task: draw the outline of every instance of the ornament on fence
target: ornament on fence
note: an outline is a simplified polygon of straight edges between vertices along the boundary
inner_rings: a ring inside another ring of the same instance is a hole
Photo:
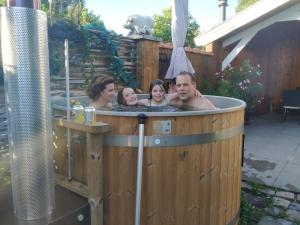
[[[133,35],[152,35],[153,23],[152,19],[150,16],[132,15],[128,17],[126,23],[122,26],[125,28],[130,30],[128,34],[128,36]]]

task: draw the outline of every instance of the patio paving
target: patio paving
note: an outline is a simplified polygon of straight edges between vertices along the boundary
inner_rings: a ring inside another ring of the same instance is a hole
[[[300,115],[288,115],[287,120],[282,122],[281,115],[276,113],[272,113],[251,118],[250,124],[245,126],[245,147],[243,173],[243,179],[257,182],[295,192],[300,192]]]

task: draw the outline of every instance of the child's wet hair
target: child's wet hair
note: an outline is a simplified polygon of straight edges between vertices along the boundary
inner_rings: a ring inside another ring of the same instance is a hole
[[[167,92],[167,88],[164,82],[165,81],[159,80],[161,79],[157,79],[152,81],[151,82],[149,88],[149,98],[151,101],[152,97],[152,89],[157,85],[161,87],[164,91],[166,94]]]

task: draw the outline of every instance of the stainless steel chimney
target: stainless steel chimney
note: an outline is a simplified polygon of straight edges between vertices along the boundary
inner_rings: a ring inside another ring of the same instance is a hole
[[[9,150],[11,157],[11,170],[14,207],[15,214],[19,219],[30,220],[35,220],[45,217],[51,213],[54,208],[54,186],[52,148],[52,129],[50,99],[50,88],[48,42],[47,21],[46,13],[32,8],[39,7],[34,2],[38,3],[40,1],[33,1],[34,4],[25,5],[30,1],[23,1],[15,0],[7,3],[8,7],[3,7],[0,9],[1,17],[1,43],[6,105],[8,116]]]
[[[227,1],[228,0],[219,0],[220,14],[220,21],[221,23],[225,21],[226,19],[226,7],[228,6]]]

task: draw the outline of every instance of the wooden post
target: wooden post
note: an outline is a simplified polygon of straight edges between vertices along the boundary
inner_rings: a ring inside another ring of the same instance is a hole
[[[140,85],[140,89],[144,92],[148,92],[149,86],[151,81],[159,78],[159,40],[152,37],[137,35],[137,37],[132,37],[137,40],[137,77]]]
[[[87,133],[87,171],[88,193],[88,197],[90,205],[91,215],[91,225],[103,225],[103,151],[102,134],[95,134]]]
[[[60,119],[55,121],[59,126],[83,132],[85,132],[87,136],[87,186],[88,194],[87,194],[90,205],[91,217],[91,225],[103,225],[103,134],[108,132],[110,128],[108,124],[98,122],[94,125],[80,124]]]

